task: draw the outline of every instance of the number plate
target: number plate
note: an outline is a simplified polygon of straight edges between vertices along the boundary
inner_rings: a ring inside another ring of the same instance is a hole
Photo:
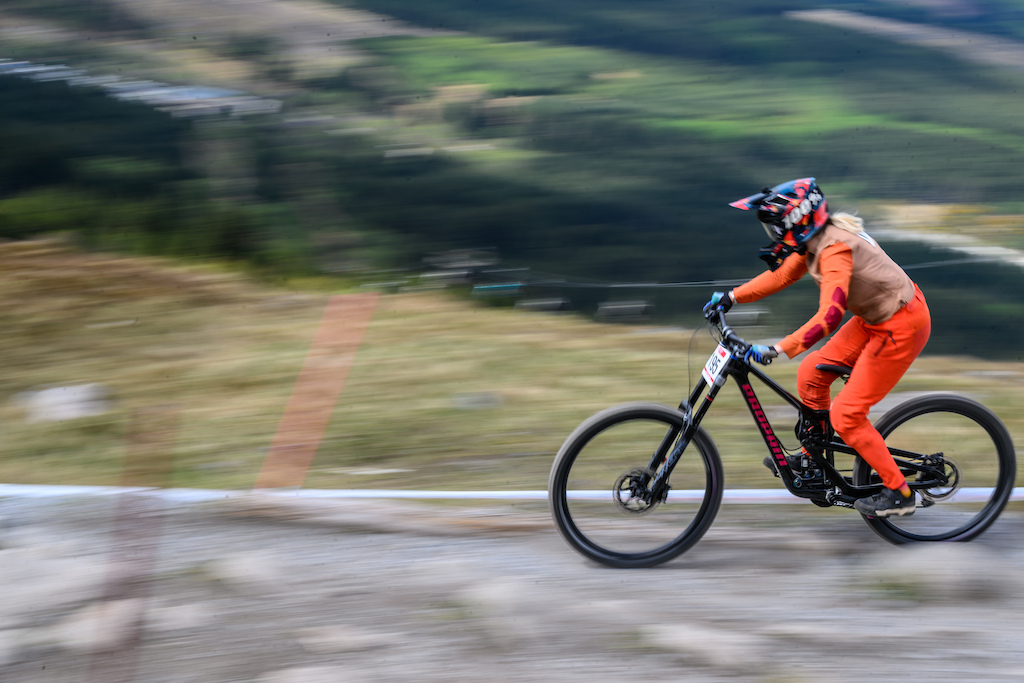
[[[730,354],[726,348],[720,343],[706,363],[702,371],[702,375],[709,385],[713,385],[720,375],[725,366]]]

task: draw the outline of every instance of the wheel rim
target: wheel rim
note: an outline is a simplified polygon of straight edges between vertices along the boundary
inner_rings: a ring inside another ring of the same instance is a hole
[[[641,561],[677,551],[697,525],[704,523],[708,507],[713,504],[717,481],[712,468],[698,444],[692,442],[673,471],[670,482],[673,487],[666,501],[640,505],[628,502],[631,496],[623,491],[637,482],[668,432],[679,428],[664,418],[627,418],[598,431],[578,449],[566,474],[560,497],[568,530],[576,542],[595,555],[616,559]]]
[[[880,430],[888,446],[926,454],[941,453],[946,461],[945,471],[951,478],[949,485],[919,491],[917,508],[914,515],[873,520],[878,524],[909,540],[931,541],[936,540],[958,540],[980,526],[984,527],[1002,509],[1008,490],[1000,475],[1004,464],[1000,453],[1001,443],[991,426],[955,408],[936,408],[909,416],[895,424]],[[872,471],[871,480],[877,482],[878,476]]]

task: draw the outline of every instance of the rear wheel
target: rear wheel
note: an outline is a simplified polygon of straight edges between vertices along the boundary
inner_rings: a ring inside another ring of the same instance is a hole
[[[586,557],[607,566],[624,568],[653,566],[675,558],[699,540],[708,529],[720,507],[723,490],[723,471],[720,458],[709,436],[699,427],[670,476],[671,489],[665,503],[644,498],[655,473],[649,470],[650,462],[660,462],[671,450],[682,430],[684,418],[680,412],[659,404],[639,403],[615,407],[593,415],[570,435],[556,457],[549,480],[549,499],[556,527],[569,544]]]
[[[889,447],[925,455],[941,455],[944,472],[950,480],[946,486],[918,489],[918,507],[912,516],[881,518],[865,515],[865,520],[879,535],[896,544],[918,541],[967,541],[979,535],[992,524],[1006,506],[1013,489],[1016,471],[1015,449],[1010,435],[998,417],[983,405],[962,396],[938,394],[909,400],[885,414],[875,426]],[[855,485],[865,485],[880,482],[879,475],[862,459],[857,457],[853,474]],[[911,472],[907,479],[912,485],[916,478]]]

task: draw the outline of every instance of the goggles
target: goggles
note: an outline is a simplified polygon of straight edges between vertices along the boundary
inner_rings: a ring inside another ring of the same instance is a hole
[[[762,220],[761,224],[769,239],[774,242],[778,242],[782,240],[784,236],[784,232],[780,232],[780,227],[763,221]]]

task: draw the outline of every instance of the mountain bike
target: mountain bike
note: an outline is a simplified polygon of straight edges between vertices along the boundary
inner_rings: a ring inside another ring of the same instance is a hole
[[[606,409],[587,419],[569,436],[555,458],[549,478],[549,501],[555,524],[568,544],[592,561],[618,568],[650,567],[671,560],[692,547],[706,533],[720,509],[724,487],[723,465],[715,445],[701,424],[727,380],[733,377],[769,452],[768,463],[791,494],[822,507],[852,508],[855,500],[878,493],[883,485],[877,473],[833,432],[827,412],[808,407],[744,357],[751,346],[734,332],[719,308],[705,314],[717,344],[687,400],[674,408],[654,403],[630,403]],[[875,425],[919,500],[914,514],[902,517],[862,517],[878,535],[895,544],[929,541],[967,541],[979,535],[997,519],[1012,494],[1016,470],[1015,448],[1006,427],[993,412],[972,398],[940,392],[909,399],[884,414]],[[786,449],[756,394],[751,377],[775,394],[798,413],[794,431],[799,447]],[[816,367],[847,379],[852,367],[822,365]]]

